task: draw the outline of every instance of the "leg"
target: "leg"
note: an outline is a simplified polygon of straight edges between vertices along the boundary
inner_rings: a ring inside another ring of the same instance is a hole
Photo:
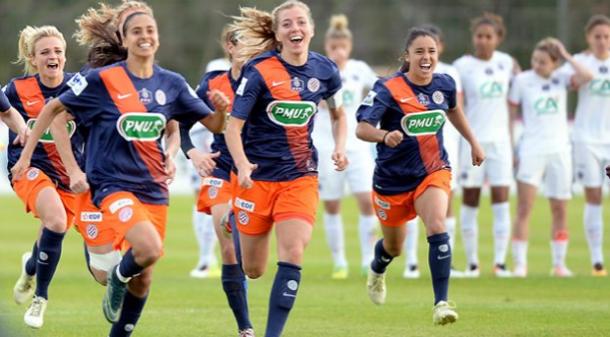
[[[251,235],[240,232],[240,243],[242,255],[243,268],[246,275],[252,279],[256,279],[260,277],[265,273],[269,254],[269,241],[270,239],[269,232],[258,235]]]
[[[144,269],[139,275],[132,278],[128,285],[128,290],[124,297],[122,310],[118,321],[112,325],[110,332],[109,337],[127,337],[131,336],[140,317],[146,302],[152,281],[153,266]]]
[[[354,193],[360,213],[358,226],[359,234],[361,257],[361,266],[364,271],[368,270],[368,266],[373,256],[373,250],[376,239],[376,234],[377,220],[374,214],[371,198],[371,192],[357,192],[359,193]]]
[[[212,216],[205,213],[197,211],[197,207],[193,206],[193,227],[199,250],[199,257],[197,265],[190,273],[190,277],[201,278],[205,278],[210,276],[210,269],[217,265],[216,257],[214,253],[217,238],[216,238]]]
[[[551,198],[549,199],[552,215],[551,246],[552,250],[552,257],[553,275],[563,277],[572,276],[572,272],[567,269],[565,262],[568,245],[567,210],[567,204],[566,200]]]
[[[419,278],[420,272],[418,266],[418,258],[417,254],[418,250],[419,224],[419,220],[416,216],[416,218],[407,222],[406,227],[406,237],[404,241],[405,261],[405,270],[403,274],[403,278]]]
[[[99,246],[85,246],[85,250],[88,255],[87,264],[88,268],[96,281],[104,286],[107,285],[108,273],[115,265],[119,264],[121,260],[121,256],[119,251],[115,250],[112,244],[106,244]]]
[[[474,277],[478,276],[479,267],[478,252],[478,224],[477,220],[480,195],[480,188],[463,188],[463,203],[461,209],[462,238],[464,245],[468,267],[464,275],[469,277],[471,272]]]
[[[604,270],[603,265],[603,253],[602,249],[603,245],[603,230],[602,203],[602,191],[601,187],[585,187],[585,195],[586,203],[584,211],[584,216],[585,232],[590,252],[591,262],[594,267],[594,274],[596,270]]]
[[[338,200],[324,200],[323,204],[325,210],[323,219],[327,242],[331,251],[335,270],[333,273],[333,278],[343,278],[347,277],[347,261],[345,255],[344,232],[343,224],[341,216],[341,202]],[[343,275],[336,275],[340,277],[335,277],[335,273],[339,271],[340,268],[343,272]]]
[[[527,261],[528,229],[530,216],[536,197],[537,187],[533,185],[524,182],[518,181],[517,187],[518,191],[518,202],[517,217],[515,220],[513,231],[513,239],[512,243],[514,264],[515,264],[515,275],[521,277],[525,277],[527,272]]]
[[[501,277],[506,276],[510,276],[505,265],[506,257],[508,250],[508,246],[510,238],[510,229],[511,225],[510,218],[510,209],[508,201],[509,195],[509,186],[491,186],[491,193],[492,209],[494,218],[493,223],[494,245],[494,271],[497,276]]]

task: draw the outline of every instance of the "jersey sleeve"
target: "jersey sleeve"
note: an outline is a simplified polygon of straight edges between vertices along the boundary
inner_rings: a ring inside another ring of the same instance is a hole
[[[196,93],[199,98],[204,101],[204,103],[210,107],[213,107],[213,105],[209,100],[207,93],[209,89],[209,87],[210,73],[205,73],[200,82],[195,90]]]
[[[206,117],[212,113],[210,107],[203,102],[198,96],[194,89],[188,84],[184,78],[181,77],[176,80],[176,86],[177,94],[174,108],[172,112],[172,118],[187,125],[192,125],[198,121]]]
[[[239,80],[239,84],[236,90],[231,115],[231,117],[235,117],[243,120],[247,119],[255,104],[265,85],[258,71],[251,65],[246,65],[243,70]]]
[[[333,65],[333,70],[334,70],[332,74],[328,80],[328,89],[324,96],[323,97],[325,100],[333,96],[340,90],[342,86],[342,82],[340,73],[337,67]]]
[[[7,97],[4,92],[5,91],[0,91],[0,112],[5,112],[9,110],[11,106],[11,105]]]
[[[521,89],[521,82],[522,84],[521,76],[516,76],[509,90],[509,92],[508,99],[511,104],[516,105],[520,105],[522,100]]]
[[[90,72],[86,77],[78,73],[71,78],[66,84],[67,89],[58,97],[61,103],[65,106],[69,113],[73,115],[79,124],[89,127],[93,124],[97,116],[102,113],[102,104],[100,104],[100,93],[107,90],[102,84],[98,72]]]
[[[364,121],[376,126],[380,121],[386,111],[390,106],[392,98],[389,92],[381,82],[382,81],[377,81],[372,90],[370,90],[368,94],[362,102],[356,113],[356,117],[358,122]]]

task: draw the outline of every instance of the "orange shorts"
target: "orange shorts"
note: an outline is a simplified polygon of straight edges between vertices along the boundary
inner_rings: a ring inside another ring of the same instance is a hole
[[[417,215],[415,208],[415,200],[424,193],[427,188],[432,186],[440,188],[449,194],[450,190],[451,172],[447,170],[439,170],[428,175],[417,187],[414,191],[407,192],[395,195],[381,195],[373,190],[372,197],[373,205],[377,216],[380,222],[383,226],[394,227],[398,227],[403,225],[408,221],[414,219]]]
[[[100,246],[108,244],[113,244],[115,240],[115,232],[112,227],[112,223],[105,221],[101,210],[94,205],[92,201],[92,197],[90,191],[77,195],[78,202],[76,210],[75,225],[76,228],[83,238],[87,246],[91,247]]]
[[[152,223],[163,241],[164,241],[167,218],[167,205],[143,204],[136,196],[130,192],[124,192],[122,191],[113,193],[105,197],[100,206],[102,213],[105,222],[109,223],[114,231],[114,245],[115,249],[125,249],[124,241],[126,233],[136,224],[143,221],[147,221]]]
[[[207,214],[211,214],[211,207],[220,204],[227,204],[231,199],[231,183],[222,179],[213,177],[205,177],[202,181],[197,203],[197,208],[199,212],[203,212]]]
[[[64,191],[58,188],[48,176],[44,172],[39,169],[34,167],[30,167],[27,172],[23,174],[21,178],[13,180],[13,188],[18,197],[22,200],[26,208],[26,212],[31,212],[37,219],[39,217],[36,211],[36,202],[40,191],[47,187],[54,189],[58,193],[64,207],[67,217],[67,230],[71,227],[74,221],[77,198],[75,194],[71,192]]]
[[[313,225],[315,221],[315,217],[319,199],[318,190],[318,176],[304,176],[291,181],[276,182],[260,181],[254,181],[253,188],[247,189],[241,188],[238,184],[236,175],[232,174],[231,179],[233,194],[233,201],[232,206],[235,216],[238,230],[242,233],[250,235],[257,235],[266,233],[271,230],[273,223],[291,219],[299,219],[304,220]]]

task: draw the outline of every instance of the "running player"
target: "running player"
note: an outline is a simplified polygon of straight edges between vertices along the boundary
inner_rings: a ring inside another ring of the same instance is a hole
[[[445,223],[450,242],[450,246],[454,249],[456,221],[453,213],[452,204],[454,192],[457,187],[458,167],[460,135],[450,122],[443,127],[443,140],[445,149],[448,155],[448,159],[452,166],[451,190]],[[403,273],[403,277],[408,279],[415,278],[419,278],[420,274],[418,266],[417,250],[417,245],[419,233],[418,220],[416,218],[407,223],[407,234],[404,247],[405,253],[405,269]],[[436,35],[437,42],[437,53],[439,60],[434,71],[435,73],[448,74],[455,81],[456,89],[457,105],[463,107],[463,95],[461,82],[458,71],[451,65],[440,61],[444,48],[444,39],[442,30],[436,25],[428,24],[421,27]],[[457,270],[451,267],[451,277],[459,278],[463,276],[463,272]]]
[[[382,227],[383,238],[375,245],[375,255],[370,267],[367,285],[369,297],[374,304],[385,304],[386,296],[385,271],[391,261],[401,253],[406,232],[405,222],[419,216],[425,225],[429,249],[429,261],[434,293],[433,323],[438,324],[454,323],[458,318],[455,307],[447,302],[451,260],[451,249],[444,222],[447,210],[451,176],[450,166],[443,144],[442,128],[447,116],[472,147],[472,165],[480,165],[484,158],[483,150],[474,137],[460,108],[457,104],[455,83],[449,75],[433,73],[438,60],[436,38],[430,31],[419,28],[410,29],[403,56],[404,63],[399,72],[388,78],[378,81],[358,110],[357,116],[359,123],[356,133],[360,139],[377,143],[378,154],[373,182],[373,204]]]
[[[299,1],[286,1],[269,13],[250,8],[243,8],[235,23],[242,45],[237,60],[249,60],[243,68],[225,138],[237,171],[232,177],[233,187],[233,208],[240,237],[242,260],[245,273],[251,278],[259,278],[265,271],[268,259],[271,229],[275,223],[278,253],[278,268],[271,291],[265,337],[279,337],[295,301],[300,284],[303,252],[311,237],[318,203],[317,155],[310,136],[318,103],[324,99],[328,105],[333,124],[333,132],[336,146],[332,156],[339,171],[345,169],[347,162],[345,155],[346,124],[341,102],[341,77],[335,64],[324,56],[308,51],[314,33],[313,19],[307,5]]]
[[[520,106],[524,124],[523,134],[518,144],[518,168],[517,177],[518,199],[518,209],[513,231],[512,249],[514,260],[514,277],[525,277],[527,273],[527,241],[529,220],[539,185],[544,182],[544,192],[550,203],[552,218],[551,240],[552,266],[551,275],[561,277],[569,277],[573,275],[565,263],[568,241],[567,212],[567,200],[571,199],[572,168],[567,119],[567,89],[571,84],[580,85],[591,80],[592,74],[570,55],[559,40],[552,38],[546,38],[537,44],[532,54],[531,63],[532,69],[519,74],[514,79],[509,95],[511,115],[515,117]],[[566,72],[555,71],[564,59],[576,70],[573,76],[567,76]]]
[[[592,276],[606,276],[608,271],[604,268],[603,249],[602,187],[604,180],[603,168],[610,163],[610,116],[606,113],[600,113],[600,108],[605,106],[606,112],[610,104],[610,19],[602,14],[591,17],[585,28],[588,50],[575,55],[574,59],[585,66],[593,75],[593,79],[587,83],[572,83],[578,91],[578,103],[576,109],[575,122],[572,132],[574,155],[575,179],[584,186],[586,203],[584,211],[584,223],[585,233],[589,247],[592,266]],[[575,74],[575,68],[568,63],[562,70],[571,75]]]
[[[181,76],[155,65],[154,60],[159,44],[156,22],[151,13],[135,12],[125,18],[121,31],[122,46],[126,49],[125,60],[112,65],[92,70],[85,76],[77,75],[68,82],[71,89],[48,103],[43,109],[19,160],[11,170],[16,178],[21,177],[28,166],[34,146],[53,118],[63,110],[67,111],[89,130],[87,157],[99,160],[87,160],[87,178],[91,186],[94,202],[100,206],[105,221],[112,223],[115,234],[115,247],[126,241],[130,247],[124,255],[120,263],[109,272],[107,290],[103,303],[103,310],[107,320],[114,323],[119,320],[128,282],[130,291],[143,296],[147,295],[152,279],[152,266],[160,258],[166,222],[168,195],[165,157],[160,142],[167,120],[174,119],[188,123],[199,119],[209,129],[217,132],[223,129],[226,104],[218,113],[210,114],[210,110],[196,95]]]
[[[373,168],[373,161],[368,145],[355,137],[356,123],[355,113],[360,102],[377,79],[376,74],[365,62],[349,58],[352,50],[353,40],[346,15],[336,15],[331,17],[330,24],[325,36],[325,45],[326,55],[337,64],[340,71],[342,82],[343,104],[347,117],[347,155],[351,162],[346,170],[339,172],[335,170],[331,157],[333,149],[333,136],[328,109],[323,104],[316,116],[314,131],[312,137],[319,154],[319,183],[320,197],[324,203],[324,222],[327,241],[332,253],[334,266],[332,279],[345,279],[348,275],[348,264],[345,256],[344,233],[340,207],[346,182],[356,199],[360,211],[358,227],[360,243],[362,271],[366,273],[372,256],[375,237],[376,220],[371,203],[371,192]]]
[[[41,230],[31,252],[22,255],[22,272],[14,287],[14,299],[19,304],[32,300],[24,316],[24,323],[33,328],[39,328],[43,326],[48,297],[48,289],[60,259],[64,235],[73,223],[77,197],[70,191],[67,173],[60,159],[50,134],[46,131],[40,143],[35,144],[33,157],[28,166],[24,168],[24,175],[10,175],[12,185],[17,195],[25,204],[26,212],[30,212],[42,222]],[[19,62],[24,64],[26,76],[10,80],[5,92],[12,106],[17,109],[30,128],[34,126],[40,112],[46,101],[59,95],[64,89],[64,85],[73,75],[64,72],[66,43],[62,34],[53,26],[32,27],[28,26],[20,32],[19,47]],[[73,154],[77,162],[82,165],[82,138],[72,123],[67,126],[72,137]],[[11,144],[16,135],[13,131],[9,134],[8,163],[9,170],[16,164],[23,147]]]
[[[461,210],[462,235],[468,264],[464,277],[478,277],[480,273],[478,255],[478,224],[477,219],[481,188],[486,178],[491,186],[491,199],[493,215],[494,256],[494,274],[498,277],[510,277],[511,273],[506,267],[505,263],[510,237],[509,187],[513,178],[512,170],[513,166],[511,137],[509,129],[509,116],[507,96],[510,82],[514,74],[519,71],[519,67],[509,55],[496,50],[505,36],[505,28],[501,17],[488,13],[472,20],[471,27],[474,54],[461,56],[454,64],[460,75],[465,95],[465,112],[474,132],[487,154],[487,160],[480,168],[470,167],[468,157],[470,150],[467,143],[461,141],[460,156],[460,182],[463,188],[463,202]]]

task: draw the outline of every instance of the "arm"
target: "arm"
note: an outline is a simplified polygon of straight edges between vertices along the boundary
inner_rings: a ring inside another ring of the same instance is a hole
[[[210,176],[213,170],[216,166],[214,159],[220,156],[220,152],[212,153],[205,153],[199,150],[194,146],[190,136],[190,130],[192,126],[184,123],[180,123],[180,146],[186,157],[190,160],[200,176],[205,177]]]
[[[238,183],[243,188],[248,188],[252,187],[251,173],[256,169],[257,165],[250,163],[245,154],[242,141],[241,132],[245,123],[245,120],[237,118],[230,118],[225,133],[225,140],[230,153],[233,159],[238,172]]]
[[[358,125],[356,131],[356,136],[360,139],[364,141],[378,143],[383,143],[387,146],[393,148],[400,144],[404,138],[403,133],[399,130],[390,131],[382,129],[377,128],[368,122],[364,121],[360,121]]]
[[[8,128],[19,136],[15,139],[14,145],[18,143],[23,147],[27,139],[28,133],[27,125],[17,110],[12,107],[10,107],[7,111],[0,113],[0,119],[6,124]]]
[[[480,166],[483,161],[484,161],[485,157],[484,151],[476,139],[473,134],[462,110],[458,105],[454,109],[449,110],[448,117],[450,121],[470,145],[471,146],[472,164],[475,166]]]
[[[572,55],[566,50],[564,45],[558,40],[554,38],[554,42],[563,58],[571,65],[574,70],[574,73],[571,78],[571,83],[573,87],[577,88],[593,79],[593,74],[584,66],[580,63],[576,61]]]
[[[335,148],[332,155],[332,158],[336,166],[336,171],[343,171],[346,167],[348,163],[346,155],[345,156],[346,146],[347,127],[346,116],[343,107],[336,108],[331,108],[329,109],[332,128],[333,136],[335,143]]]
[[[67,131],[66,126],[67,122],[73,118],[66,112],[62,112],[55,117],[51,124],[50,129],[56,147],[70,180],[70,189],[75,193],[82,193],[88,190],[89,186],[87,182],[85,173],[81,169],[74,156],[70,137]]]
[[[169,184],[174,180],[176,172],[176,166],[173,159],[176,155],[180,146],[180,133],[179,129],[178,122],[174,120],[170,120],[166,128],[165,138],[165,142],[166,146],[164,156],[165,154],[165,172],[168,176],[167,184]]]
[[[225,128],[226,117],[227,115],[227,110],[230,103],[229,99],[219,90],[214,89],[207,93],[209,98],[215,108],[215,112],[212,114],[202,119],[201,122],[207,129],[214,133],[222,133]]]

